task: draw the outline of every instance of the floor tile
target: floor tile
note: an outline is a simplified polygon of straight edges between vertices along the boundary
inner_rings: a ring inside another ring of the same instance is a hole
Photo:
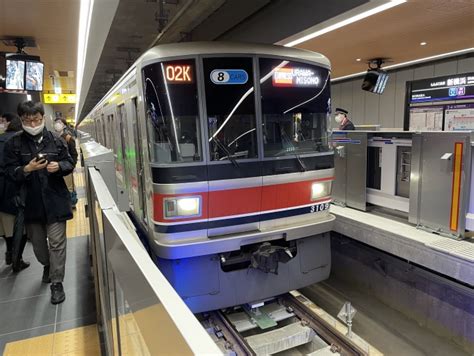
[[[97,320],[96,318],[96,314],[91,314],[87,316],[63,322],[60,322],[56,324],[56,332],[59,332],[68,330],[89,325],[96,324]]]
[[[55,324],[56,307],[50,303],[50,297],[49,293],[33,297],[0,303],[1,316],[0,331],[0,335],[4,334],[46,325]]]
[[[5,349],[7,343],[11,343],[20,340],[24,340],[43,335],[51,335],[54,331],[54,325],[48,325],[50,326],[45,326],[37,328],[26,330],[21,331],[0,336],[0,355],[6,356]],[[25,354],[21,354],[22,356]],[[52,353],[52,347],[51,350]]]
[[[88,317],[96,315],[95,300],[94,288],[92,284],[86,288],[74,288],[65,290],[66,296],[66,300],[62,303],[58,305],[58,309],[57,320],[58,323],[66,321],[75,320],[73,319]]]
[[[41,282],[40,278],[35,274],[22,275],[21,273],[14,277],[10,278],[6,278],[0,281],[0,302],[12,301],[17,299],[30,297],[37,296],[45,294],[49,294],[49,286]],[[4,318],[0,315],[0,322]]]

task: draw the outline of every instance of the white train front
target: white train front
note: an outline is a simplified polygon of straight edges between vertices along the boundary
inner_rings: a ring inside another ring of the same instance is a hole
[[[334,218],[329,212],[334,171],[333,153],[329,145],[327,128],[330,111],[330,67],[328,59],[319,54],[296,49],[265,45],[197,42],[156,46],[146,52],[82,121],[79,129],[90,133],[101,143],[114,151],[118,184],[129,193],[130,215],[147,237],[153,260],[194,313],[264,299],[326,279],[330,271],[330,247],[329,234]]]

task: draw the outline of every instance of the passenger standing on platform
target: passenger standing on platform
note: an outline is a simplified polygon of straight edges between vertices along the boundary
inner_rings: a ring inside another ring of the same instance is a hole
[[[18,187],[16,183],[7,177],[5,169],[4,158],[4,147],[6,142],[22,130],[21,122],[18,116],[13,113],[6,113],[0,116],[0,235],[5,239],[7,248],[5,255],[5,265],[12,265],[13,240],[15,216],[18,210],[16,203],[16,198],[19,193]],[[14,271],[17,272],[30,266],[30,263],[22,261],[22,252],[26,242],[26,238],[19,252],[19,263],[15,266]]]
[[[55,131],[66,141],[68,148],[69,153],[73,160],[74,166],[75,167],[77,163],[78,153],[77,154],[76,143],[74,138],[67,130],[68,126],[66,120],[62,118],[56,118],[54,125]],[[64,177],[67,186],[71,196],[72,207],[75,208],[77,201],[77,194],[75,190],[74,179],[72,173]]]
[[[348,111],[344,109],[340,108],[336,108],[336,111],[335,120],[339,125],[339,130],[355,130],[355,126],[353,124],[348,118]]]
[[[35,256],[44,267],[42,282],[47,283],[51,282],[51,303],[56,304],[65,301],[65,294],[62,284],[65,272],[66,252],[66,220],[73,218],[70,196],[63,178],[74,170],[73,161],[68,152],[67,145],[63,139],[45,128],[44,109],[41,103],[29,101],[21,103],[18,107],[18,113],[22,122],[23,132],[9,140],[5,147],[5,159],[7,174],[16,181],[25,185],[26,191],[25,211],[24,211],[27,234],[33,245]]]

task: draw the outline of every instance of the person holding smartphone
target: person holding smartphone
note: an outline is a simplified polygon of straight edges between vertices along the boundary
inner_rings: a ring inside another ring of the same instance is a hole
[[[74,167],[73,160],[69,154],[65,141],[58,135],[49,131],[45,128],[44,109],[41,103],[27,101],[18,105],[18,115],[21,117],[23,132],[10,139],[5,146],[5,161],[6,171],[10,178],[23,185],[26,190],[26,198],[24,202],[24,218],[27,234],[32,243],[35,256],[44,267],[42,280],[45,284],[51,282],[51,303],[56,304],[65,301],[65,295],[62,283],[64,279],[66,256],[66,221],[73,218],[70,195],[63,177],[71,173]]]

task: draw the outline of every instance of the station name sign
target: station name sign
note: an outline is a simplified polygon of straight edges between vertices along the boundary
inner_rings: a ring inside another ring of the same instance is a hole
[[[467,99],[474,98],[474,73],[467,73],[465,74],[455,75],[415,81],[411,82],[411,87],[410,100],[412,103],[417,102],[441,101]]]

